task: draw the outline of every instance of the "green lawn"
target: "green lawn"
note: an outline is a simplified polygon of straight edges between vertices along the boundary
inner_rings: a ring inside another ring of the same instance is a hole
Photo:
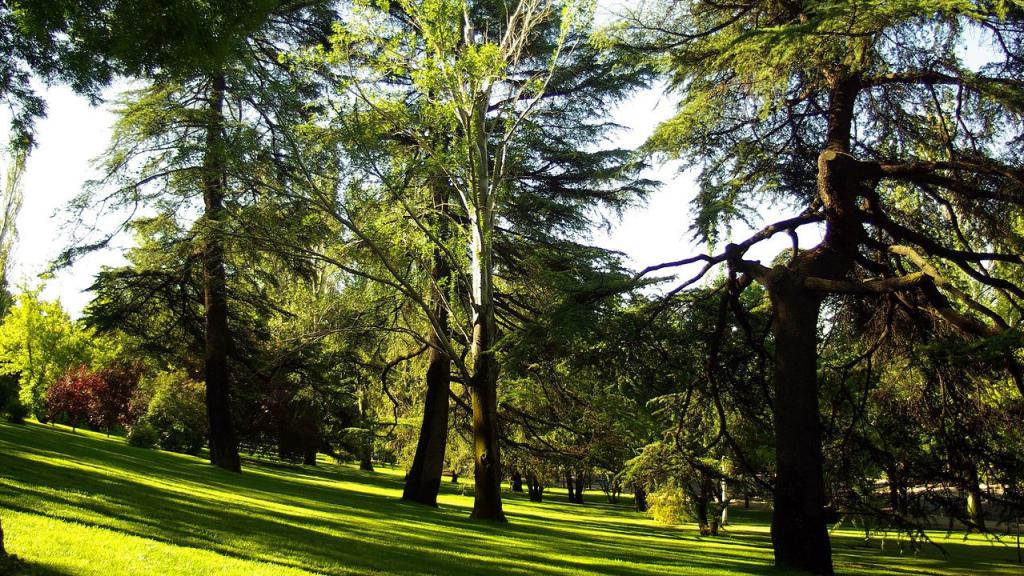
[[[123,439],[32,424],[18,426],[0,422],[0,506],[9,550],[26,561],[31,573],[46,575],[227,574],[572,574],[773,574],[765,514],[737,511],[727,536],[700,538],[691,527],[662,527],[624,506],[600,505],[601,494],[589,494],[593,502],[583,506],[568,505],[562,492],[550,491],[546,503],[535,504],[516,494],[507,494],[506,509],[510,522],[506,527],[467,520],[473,498],[460,492],[467,487],[446,485],[438,510],[400,503],[401,471],[387,469],[372,473],[326,462],[316,468],[292,467],[249,461],[242,476],[223,472],[194,457],[125,447]],[[836,569],[845,574],[1022,574],[1012,543],[998,544],[974,538],[965,543],[959,536],[941,542],[950,554],[946,558],[931,548],[917,557],[899,555],[891,541],[886,549],[860,547],[862,535],[853,530],[834,534]]]

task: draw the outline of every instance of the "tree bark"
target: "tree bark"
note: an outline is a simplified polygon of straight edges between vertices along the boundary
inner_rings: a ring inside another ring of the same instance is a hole
[[[565,483],[567,491],[567,498],[570,503],[575,503],[576,499],[574,491],[575,489],[575,485],[573,477],[571,472],[567,467],[565,474]]]
[[[510,486],[512,491],[522,493],[523,491],[523,479],[521,474],[516,468],[512,472]]]
[[[360,470],[373,472],[374,468],[372,463],[373,443],[373,435],[372,431],[367,434],[367,438],[363,442],[362,452],[360,458]]]
[[[442,248],[435,246],[431,266],[431,289],[435,291],[433,295],[433,306],[438,326],[430,332],[428,341],[430,348],[426,378],[426,394],[422,424],[413,463],[405,483],[402,499],[431,506],[437,506],[437,498],[444,471],[444,461],[448,431],[451,360],[444,351],[442,338],[448,338],[448,310],[441,293],[445,281],[451,274],[450,266]],[[445,237],[447,194],[440,184],[434,184],[432,191],[432,201],[434,208],[440,215],[437,222],[441,237]]]
[[[857,200],[864,182],[849,151],[856,100],[862,87],[859,75],[838,73],[829,79],[830,86],[825,144],[818,158],[817,189],[825,215],[826,228],[823,240],[815,249],[795,255],[791,266],[776,266],[762,281],[772,301],[774,315],[772,330],[775,341],[774,406],[776,462],[777,469],[771,530],[776,567],[832,576],[831,550],[827,524],[817,380],[817,328],[822,298],[821,293],[806,288],[803,281],[808,275],[837,281],[846,278],[852,269],[858,248],[863,239],[863,227],[857,215]]]
[[[819,574],[832,575],[831,550],[824,514],[825,500],[823,481],[823,461],[818,402],[817,367],[817,326],[821,297],[802,289],[802,275],[786,272],[768,287],[774,311],[773,331],[775,338],[775,403],[774,407],[777,474],[775,486],[771,533],[777,566]]]
[[[575,479],[576,483],[575,498],[575,503],[580,504],[584,504],[584,500],[583,495],[585,484],[586,475],[582,472],[577,474]]]
[[[204,244],[204,295],[206,328],[205,349],[205,368],[206,402],[209,426],[210,463],[230,471],[241,472],[237,442],[231,419],[230,405],[228,356],[231,345],[231,336],[228,324],[226,276],[224,258],[223,226],[224,222],[225,152],[223,139],[225,79],[223,73],[213,76],[209,99],[209,115],[207,127],[202,180],[205,208],[205,220],[208,228]]]
[[[431,346],[426,377],[427,390],[425,399],[423,420],[413,463],[405,483],[402,499],[436,507],[438,494],[444,470],[444,461],[448,428],[450,377],[450,360],[441,349],[438,336],[432,332],[430,339]],[[447,313],[439,304],[438,314],[444,324],[447,325]]]
[[[473,322],[471,353],[472,357],[472,374],[470,380],[474,458],[475,498],[471,518],[505,522],[501,499],[501,486],[502,474],[500,458],[497,412],[497,384],[499,367],[493,348],[497,338],[497,331],[493,293],[493,209],[487,188],[489,179],[480,178],[477,211],[471,214],[470,222],[472,237],[471,247]],[[484,112],[481,108],[479,121],[482,125]],[[484,153],[480,158],[488,158]]]
[[[970,531],[986,532],[986,527],[982,501],[983,495],[979,485],[976,480],[969,487],[967,491],[966,507],[967,517],[973,525],[968,527]]]
[[[646,512],[648,508],[646,491],[643,487],[636,485],[634,487],[634,503],[636,512]]]
[[[489,349],[493,344],[493,339],[483,336],[487,332],[493,332],[493,328],[489,329],[479,322],[474,328],[474,347],[488,352],[477,354],[474,360],[474,372],[471,383],[471,396],[473,419],[475,498],[471,518],[505,522],[501,499],[501,471],[497,417],[497,363],[493,353]]]
[[[535,502],[542,502],[543,497],[544,485],[539,480],[535,473],[529,472],[527,479],[527,487],[530,501]]]
[[[0,519],[0,559],[3,559],[7,557],[7,555],[4,543],[4,534],[2,524],[2,519]]]

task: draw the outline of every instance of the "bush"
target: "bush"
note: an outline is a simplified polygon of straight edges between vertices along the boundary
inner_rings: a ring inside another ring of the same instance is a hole
[[[30,410],[19,400],[19,378],[17,374],[0,374],[0,412],[10,423],[21,424],[28,415]]]
[[[665,485],[648,495],[648,512],[654,520],[660,523],[672,525],[685,523],[690,519],[689,506],[686,496],[681,488],[671,485]]]
[[[146,422],[139,422],[129,428],[126,440],[129,446],[148,449],[155,447],[159,440],[159,435],[156,429]]]
[[[18,399],[10,401],[6,406],[3,407],[3,411],[8,422],[15,424],[23,424],[30,411],[28,407],[21,403]]]
[[[205,388],[203,384],[190,379],[184,371],[161,372],[149,384],[152,390],[152,397],[142,420],[158,432],[158,446],[163,449],[191,454],[197,454],[207,441],[207,420],[205,402]]]
[[[0,374],[0,408],[4,408],[14,402],[19,401],[19,394],[20,386],[18,374]]]

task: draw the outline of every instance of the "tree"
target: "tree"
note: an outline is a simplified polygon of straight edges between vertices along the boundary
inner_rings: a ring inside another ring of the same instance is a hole
[[[234,5],[182,6],[181,18],[192,18],[191,25],[209,24],[214,34],[205,54],[177,44],[160,45],[154,54],[142,53],[135,67],[159,70],[150,86],[135,93],[125,104],[112,147],[106,155],[107,184],[117,182],[114,209],[140,201],[169,204],[202,198],[202,218],[194,224],[192,240],[202,247],[204,331],[204,378],[207,388],[211,463],[231,471],[240,471],[237,439],[231,415],[229,354],[234,345],[231,332],[226,257],[230,233],[239,230],[237,204],[246,194],[258,192],[249,187],[251,176],[273,163],[276,125],[301,109],[302,98],[309,95],[308,86],[299,86],[277,59],[285,49],[322,40],[328,13],[322,4],[256,1],[247,12]],[[69,250],[69,257],[96,244]],[[80,206],[90,205],[90,194],[81,199]],[[179,56],[185,57],[184,64],[173,59]]]
[[[1004,144],[1020,141],[1022,14],[1019,6],[970,2],[889,4],[753,1],[729,4],[693,1],[661,3],[647,13],[630,15],[623,21],[620,48],[638,57],[656,53],[676,88],[685,88],[677,116],[660,127],[650,142],[651,150],[695,160],[702,168],[695,229],[708,242],[718,238],[723,225],[758,212],[762,198],[784,198],[797,206],[798,214],[775,222],[744,241],[728,244],[723,252],[674,263],[704,263],[706,271],[722,263],[730,268],[736,292],[756,281],[767,290],[773,309],[776,476],[772,535],[777,565],[820,574],[832,574],[826,519],[819,400],[817,334],[822,306],[830,294],[922,294],[923,300],[903,303],[919,313],[936,314],[975,338],[1011,329],[1005,318],[955,285],[943,270],[959,269],[978,283],[1001,291],[993,299],[1015,304],[1024,294],[1014,280],[1020,243],[1004,215],[1020,211],[1020,156]],[[748,249],[779,232],[789,233],[797,248],[798,229],[818,222],[825,226],[822,242],[770,268],[743,258]],[[968,29],[991,42],[991,62],[975,70],[957,55]],[[1015,359],[1006,358],[1008,369],[1019,374]],[[982,236],[985,248],[970,238]]]
[[[47,418],[52,421],[64,419],[71,425],[74,431],[79,425],[88,421],[96,398],[104,392],[105,384],[99,374],[91,371],[84,365],[68,372],[50,387],[47,396]]]
[[[130,403],[135,394],[142,372],[142,367],[140,363],[130,364],[123,361],[116,361],[98,371],[98,376],[103,385],[94,389],[89,408],[89,419],[91,424],[109,433],[116,426],[128,426],[134,423]]]
[[[20,399],[42,422],[47,419],[46,397],[48,388],[72,369],[92,362],[96,349],[104,347],[93,342],[91,331],[80,327],[73,322],[58,302],[46,302],[39,299],[40,289],[23,291],[17,298],[17,302],[0,326],[0,348],[4,361],[0,369],[6,374],[17,375],[20,381]]]
[[[495,424],[499,324],[513,328],[521,307],[493,276],[496,266],[520,275],[532,249],[546,239],[551,254],[564,247],[579,248],[557,237],[562,232],[584,228],[590,221],[587,208],[605,200],[618,202],[631,197],[632,183],[616,188],[604,185],[618,179],[622,151],[577,152],[589,136],[601,133],[608,126],[590,120],[581,110],[597,109],[625,93],[636,82],[614,73],[602,75],[566,46],[574,46],[584,54],[588,19],[582,5],[519,1],[510,11],[494,2],[407,2],[386,14],[360,5],[335,37],[335,50],[327,56],[356,103],[333,120],[346,127],[350,156],[383,160],[347,193],[380,187],[387,201],[397,203],[417,225],[427,244],[443,250],[454,276],[451,288],[429,283],[427,294],[446,297],[451,290],[460,298],[447,300],[448,324],[470,349],[467,361],[444,336],[438,342],[455,368],[456,379],[471,389],[469,404],[475,406],[478,456],[476,517],[500,519],[500,467]],[[384,275],[376,279],[399,288],[420,310],[433,333],[443,334],[437,312],[394,255],[395,249],[356,215],[332,201],[322,204],[382,261]],[[431,203],[414,201],[410,190],[435,189],[439,183],[452,200],[448,237],[428,225]],[[571,98],[573,87],[580,87],[579,98]]]

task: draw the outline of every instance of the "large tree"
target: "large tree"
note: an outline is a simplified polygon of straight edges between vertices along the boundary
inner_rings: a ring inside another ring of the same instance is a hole
[[[821,310],[831,293],[888,294],[916,312],[936,315],[977,338],[1015,329],[1021,299],[1019,218],[1022,206],[1021,114],[1024,91],[1021,75],[1024,13],[1018,4],[965,1],[881,3],[857,2],[707,2],[696,0],[661,2],[623,19],[619,46],[631,54],[659,61],[682,97],[677,116],[661,125],[650,142],[651,149],[690,160],[701,167],[695,229],[708,242],[719,238],[724,225],[759,214],[773,219],[767,203],[795,211],[745,240],[727,245],[724,251],[675,263],[703,263],[702,273],[721,263],[729,267],[734,292],[755,281],[766,288],[773,307],[774,410],[776,462],[772,535],[777,565],[831,575],[819,412],[818,333]],[[821,241],[770,268],[744,258],[749,249],[777,233],[789,233],[796,249],[801,228],[821,225]],[[961,270],[971,281],[992,291],[974,298],[949,270]],[[1013,354],[1005,354],[1006,365],[1021,384]],[[986,62],[964,62],[968,50]]]
[[[573,33],[585,22],[575,6],[544,2],[519,2],[505,10],[486,2],[439,2],[403,2],[385,14],[374,7],[358,6],[335,36],[335,49],[328,57],[351,97],[332,120],[339,127],[346,155],[361,172],[342,179],[347,198],[373,194],[406,212],[402,219],[415,224],[412,236],[381,235],[380,218],[353,210],[351,201],[337,201],[337,175],[319,202],[379,260],[379,275],[370,273],[375,280],[400,290],[419,309],[436,339],[428,339],[455,367],[456,378],[469,389],[473,414],[476,485],[475,517],[502,520],[497,415],[499,301],[495,268],[501,265],[498,246],[504,222],[515,222],[514,201],[518,177],[557,197],[557,190],[543,186],[546,176],[572,164],[571,154],[547,156],[548,164],[528,177],[517,173],[526,154],[544,155],[530,144],[551,142],[535,136],[554,77],[563,73],[570,49],[584,38]],[[450,283],[440,282],[436,274],[412,276],[402,263],[413,236],[447,260],[453,275]],[[536,219],[545,210],[557,213],[560,205],[535,193],[535,208],[521,211]],[[585,208],[570,207],[563,213],[577,217]],[[552,106],[546,121],[559,122]],[[438,191],[448,202],[434,203]],[[428,278],[426,291],[417,279]],[[468,356],[459,352],[460,345],[468,347]],[[603,190],[609,198],[617,194],[612,190]],[[445,301],[444,310],[431,305]],[[324,178],[319,171],[311,180]]]
[[[151,73],[154,81],[125,100],[111,147],[104,159],[107,176],[94,190],[115,184],[114,192],[106,198],[116,210],[147,203],[177,218],[188,218],[189,203],[201,198],[200,218],[193,223],[189,239],[202,249],[205,376],[211,463],[229,470],[240,471],[237,440],[231,418],[229,356],[234,346],[229,321],[228,274],[225,251],[230,243],[229,236],[244,227],[238,220],[238,211],[266,194],[253,185],[255,173],[274,171],[275,143],[278,125],[293,122],[303,103],[312,94],[310,85],[293,78],[277,57],[286,50],[324,41],[329,14],[321,3],[258,2],[251,12],[229,12],[230,18],[216,19],[216,7],[183,9],[182,17],[189,16],[197,26],[209,19],[216,21],[214,39],[203,54],[173,44],[147,54],[132,65]],[[80,206],[86,210],[96,204],[95,191],[83,197]]]

